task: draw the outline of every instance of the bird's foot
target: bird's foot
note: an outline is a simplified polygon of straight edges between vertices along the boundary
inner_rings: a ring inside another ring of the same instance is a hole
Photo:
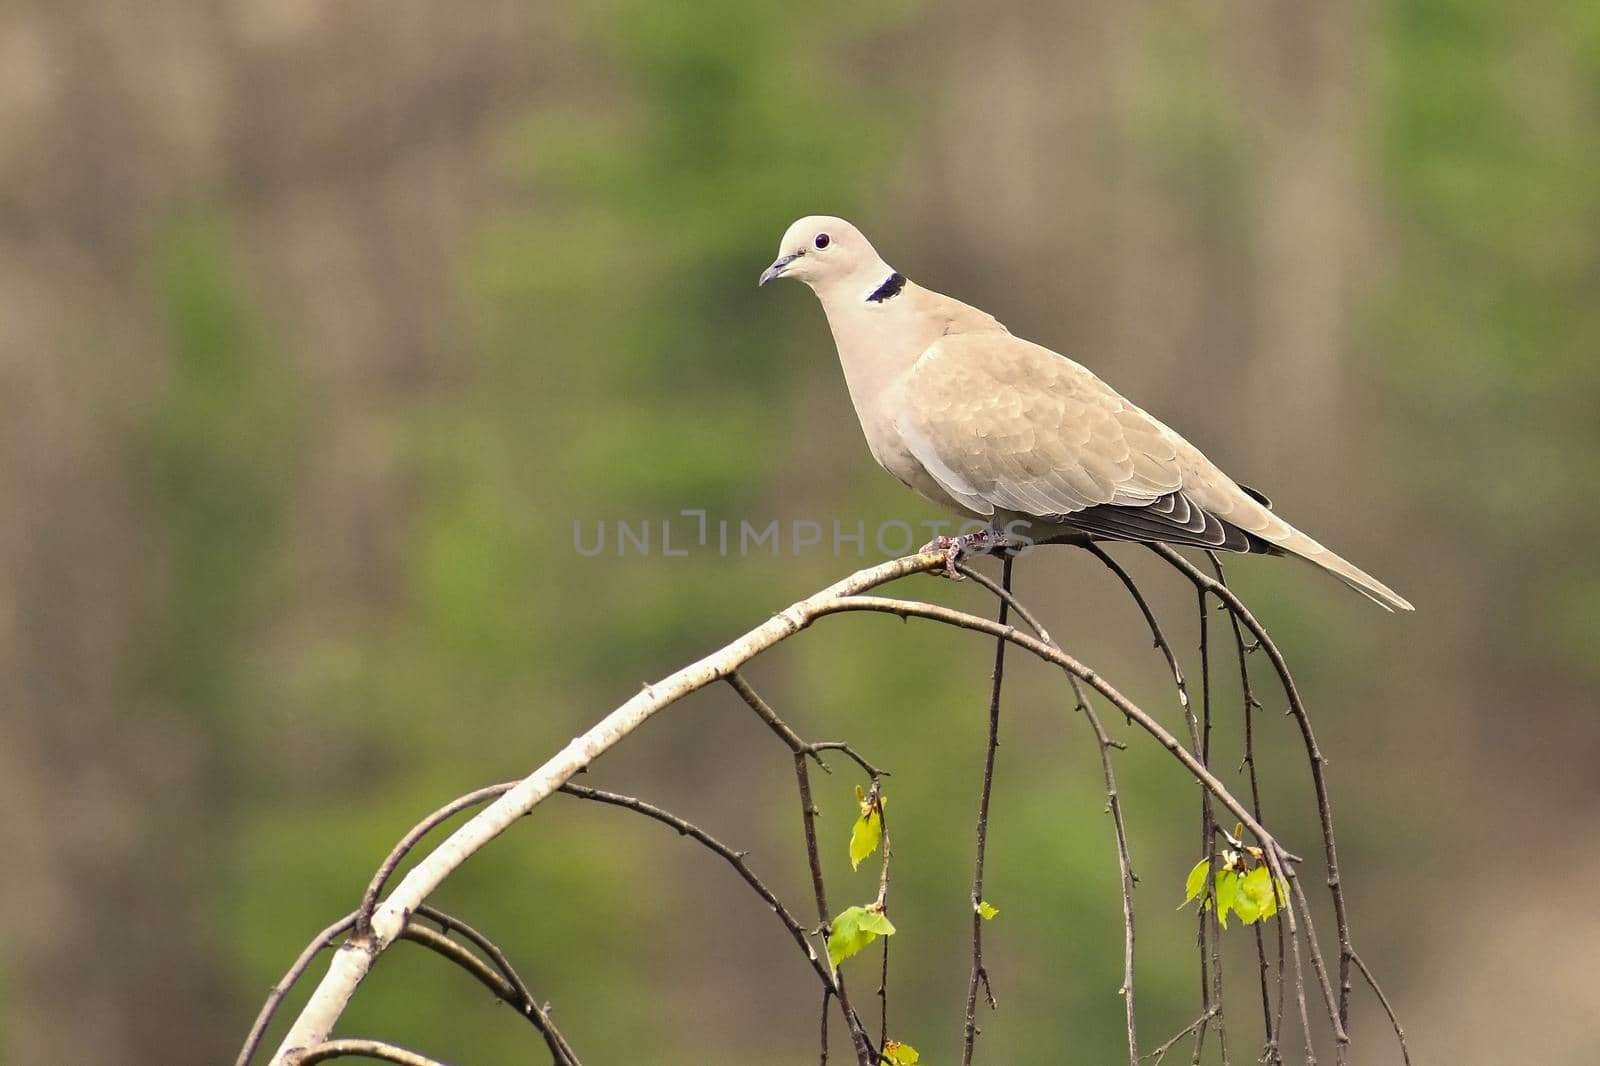
[[[945,555],[943,574],[953,580],[963,579],[958,567],[964,557],[971,553],[986,554],[1006,546],[1006,537],[1002,534],[990,529],[984,529],[955,537],[941,535],[922,547],[921,552],[939,552]]]
[[[940,574],[954,580],[964,580],[958,569],[959,561],[967,553],[963,542],[964,538],[941,535],[926,544],[920,549],[921,553],[937,552],[944,554],[944,565],[942,570],[934,570],[929,573]]]

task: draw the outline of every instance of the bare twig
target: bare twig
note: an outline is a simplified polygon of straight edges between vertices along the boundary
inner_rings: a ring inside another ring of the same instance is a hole
[[[250,1030],[236,1059],[236,1066],[248,1066],[281,1002],[320,952],[355,927],[360,911],[352,912],[333,923],[313,938],[278,983],[274,985]]]
[[[1205,737],[1193,711],[1184,675],[1173,649],[1148,602],[1127,570],[1099,545],[1091,541],[1085,547],[1119,579],[1141,613],[1151,633],[1154,648],[1161,653],[1172,676],[1182,714],[1190,736],[1191,750],[1199,755],[1202,764],[1209,765],[1209,680],[1204,623],[1204,601],[1201,602],[1201,650],[1206,719]],[[1201,1013],[1193,1031],[1195,1039],[1193,1059],[1200,1061],[1209,1024],[1214,1018],[1217,1022],[1224,1066],[1228,1063],[1221,996],[1220,937],[1215,907],[1200,910],[1197,917],[1197,933]],[[1200,834],[1202,855],[1210,855],[1214,821],[1210,795],[1203,786],[1200,790],[1201,817]],[[1214,899],[1214,871],[1208,867],[1205,895]]]
[[[430,814],[405,834],[390,852],[373,876],[365,893],[358,912],[357,931],[363,935],[368,929],[372,914],[381,893],[390,876],[416,844],[436,827],[462,811],[496,798],[512,788],[513,782],[479,789],[456,798]]]
[[[984,919],[979,911],[982,901],[988,827],[994,768],[997,751],[1006,641],[1002,635],[997,637],[992,673],[984,767],[976,828],[975,866],[971,895],[971,964],[965,1014],[962,1061],[964,1066],[970,1066],[979,1028],[976,1023],[977,996],[981,983],[990,1008],[994,1009],[995,1001],[982,954],[982,928]],[[1010,592],[1014,556],[1005,554],[1002,561],[1001,596],[998,611],[998,625],[1005,630],[1011,601]]]
[[[744,701],[790,748],[794,761],[808,861],[819,919],[818,931],[825,945],[831,914],[828,905],[815,828],[816,809],[812,795],[807,760],[813,759],[826,770],[819,751],[839,749],[870,774],[874,783],[888,772],[875,767],[843,742],[807,743],[794,732],[736,669],[728,672],[725,679]],[[874,1066],[878,1056],[874,1053],[862,1022],[850,1001],[843,974],[830,968],[830,979],[825,982],[829,992],[839,1003],[861,1066]],[[826,1017],[824,1013],[822,1059],[826,1061]],[[829,1000],[825,994],[824,1011]]]
[[[820,1047],[819,1066],[827,1066],[829,1053],[828,1042],[828,1008],[834,990],[830,987],[824,989],[819,1021],[820,1035]]]
[[[1409,1051],[1404,1031],[1391,1004],[1380,986],[1365,963],[1358,954],[1352,954],[1352,961],[1357,970],[1361,973],[1385,1010],[1393,1028],[1406,1066],[1410,1066]]]
[[[1110,738],[1088,698],[1078,677],[1068,671],[1066,676],[1076,699],[1076,710],[1084,716],[1095,736],[1107,792],[1107,811],[1112,815],[1117,846],[1124,921],[1124,973],[1120,994],[1124,997],[1130,1066],[1137,1066],[1139,1059],[1136,1018],[1135,973],[1135,912],[1133,896],[1137,879],[1132,867],[1120,797],[1110,757],[1111,749],[1121,749],[1126,746]],[[1032,629],[1041,641],[1058,651],[1060,647],[1026,607],[1004,586],[994,583],[977,571],[958,564],[958,570],[992,592]]]
[[[1208,1003],[1214,1008],[1222,1066],[1230,1066],[1223,992],[1223,984],[1220,909],[1214,905],[1209,912],[1202,907],[1199,920],[1201,930],[1200,948],[1203,959],[1206,947],[1206,931],[1208,921],[1211,947],[1210,972],[1211,983]],[[1199,636],[1199,650],[1202,672],[1202,726],[1195,738],[1202,764],[1209,767],[1212,721],[1210,652],[1206,594],[1198,592]],[[1215,826],[1209,796],[1202,792],[1202,854],[1209,854]],[[1215,903],[1215,864],[1208,864],[1207,881]],[[1195,1058],[1199,1059],[1205,1025],[1197,1036]],[[1202,978],[1204,982],[1206,967],[1202,965]]]
[[[311,1066],[316,1063],[343,1057],[359,1057],[395,1063],[405,1066],[445,1066],[439,1061],[398,1046],[375,1040],[348,1038],[326,1041],[306,1050],[295,1058],[296,1066]]]
[[[940,605],[870,595],[849,595],[818,606],[821,615],[857,611],[882,613],[905,618],[916,617],[1004,638],[1014,644],[1074,675],[1094,689],[1120,713],[1151,736],[1179,762],[1191,776],[1200,781],[1261,844],[1271,861],[1294,858],[1210,770],[1205,767],[1172,733],[1093,670],[1061,650],[1006,625]]]
[[[1135,922],[1134,891],[1137,880],[1132,867],[1123,813],[1110,756],[1111,748],[1118,746],[1109,737],[1076,676],[1067,674],[1077,702],[1077,710],[1085,716],[1096,737],[1107,793],[1107,809],[1112,816],[1117,846],[1124,922],[1124,973],[1120,992],[1124,999],[1130,1066],[1137,1066],[1139,1060],[1136,1019],[1135,974]]]
[[[580,798],[630,810],[666,825],[706,847],[728,863],[778,917],[826,987],[833,983],[829,969],[808,939],[805,930],[780,900],[751,869],[745,860],[745,854],[734,850],[691,822],[637,798],[568,783],[560,786],[560,791]]]
[[[910,574],[929,571],[945,564],[945,554],[931,551],[865,568],[796,603],[728,645],[637,693],[458,829],[414,866],[376,909],[356,948],[338,953],[274,1053],[274,1063],[286,1066],[291,1056],[323,1042],[373,964],[401,932],[411,912],[464,861],[655,714],[685,696],[728,675],[751,658],[809,626],[822,612],[822,606]]]
[[[1312,1032],[1305,992],[1305,983],[1297,929],[1291,926],[1289,938],[1294,967],[1294,986],[1304,1040],[1305,1062],[1306,1066],[1316,1066]],[[1285,909],[1292,922],[1293,918],[1293,904]]]
[[[1173,1047],[1187,1036],[1202,1031],[1216,1014],[1216,1008],[1212,1005],[1203,1011],[1184,1028],[1154,1050],[1150,1056],[1154,1066],[1159,1066]]]
[[[1002,581],[1002,618],[1011,607],[1042,635],[1036,639],[1005,623],[930,604],[864,594],[885,581],[945,565],[942,553],[927,553],[867,568],[794,605],[718,651],[646,688],[459,827],[412,867],[378,906],[370,908],[370,918],[335,956],[329,970],[281,1042],[273,1062],[287,1064],[338,1045],[323,1042],[361,980],[438,885],[465,860],[657,712],[698,689],[735,675],[740,665],[827,615],[864,611],[927,619],[995,637],[997,664],[992,733],[998,741],[998,694],[1004,645],[1010,643],[1062,669],[1077,688],[1090,688],[1168,751],[1190,776],[1252,833],[1276,878],[1288,878],[1285,864],[1295,859],[1207,767],[1207,737],[1191,735],[1192,751],[1103,678],[1053,644],[1029,614],[1025,616]],[[815,815],[807,764],[825,750],[842,750],[874,778],[880,773],[841,741],[809,745],[773,715],[766,721],[789,747],[795,763],[807,848],[821,932],[825,933],[829,916],[816,840]],[[1117,825],[1119,859],[1123,872],[1126,927],[1125,977],[1131,1061],[1137,1061],[1132,989],[1133,957],[1132,890],[1134,884],[1118,795],[1110,769],[1109,748],[1121,747],[1096,726],[1107,777],[1108,804]],[[877,1056],[856,1013],[849,1005],[843,979],[823,963],[805,928],[784,911],[780,917],[815,968],[830,972],[824,982],[824,1028],[828,996],[838,997],[862,1066],[875,1064]],[[1297,906],[1282,908],[1299,973]],[[1234,612],[1279,664],[1282,659],[1247,612]],[[986,758],[986,786],[980,815],[986,829],[993,760],[992,747]],[[415,840],[385,862],[376,895]],[[1237,602],[1218,581],[1220,591],[1204,588],[1234,609]],[[981,902],[981,861],[975,865],[974,908]],[[718,854],[740,869],[743,858],[724,846]],[[415,839],[462,807],[430,819]],[[1309,1046],[1302,980],[1297,981]],[[1344,1043],[1335,1003],[1335,1031]],[[981,940],[974,970],[981,967]],[[568,787],[575,794],[597,791]]]
[[[1257,956],[1265,1040],[1262,1059],[1269,1066],[1276,1066],[1282,1062],[1278,1035],[1281,1030],[1284,1004],[1283,971],[1285,957],[1284,924],[1280,921],[1276,926],[1278,953],[1275,984],[1277,993],[1275,1011],[1269,989],[1269,968],[1260,922],[1252,926]],[[1248,770],[1252,811],[1259,821],[1265,822],[1254,750],[1254,712],[1261,708],[1254,695],[1247,660],[1247,653],[1260,645],[1246,642],[1238,617],[1229,610],[1228,615],[1235,646],[1242,694],[1244,751],[1240,768]],[[1208,551],[1218,584],[1227,585],[1222,562],[1216,552]]]
[[[879,820],[881,861],[878,896],[875,904],[879,911],[887,913],[890,877],[890,861],[892,854],[892,846],[879,780],[873,779],[868,799]],[[880,1037],[878,1045],[880,1049],[885,1048],[888,1038],[888,985],[890,937],[881,937],[881,960],[880,983],[877,994],[880,1000]]]
[[[580,1066],[565,1041],[555,1029],[546,1011],[493,966],[485,962],[465,946],[438,932],[416,923],[410,923],[402,933],[402,939],[409,940],[429,949],[457,965],[477,980],[504,1002],[529,1019],[544,1039],[556,1066]]]
[[[1351,984],[1350,963],[1354,952],[1337,858],[1330,800],[1325,778],[1325,760],[1316,741],[1307,712],[1292,678],[1286,660],[1263,626],[1227,586],[1196,568],[1176,550],[1164,544],[1154,544],[1149,547],[1182,573],[1198,588],[1214,595],[1225,604],[1232,615],[1247,628],[1266,652],[1276,672],[1302,736],[1310,767],[1323,839],[1328,888],[1332,900],[1340,949],[1340,968],[1335,1030],[1338,1038],[1338,1056],[1342,1062],[1348,1038],[1345,1033]]]
[[[1291,892],[1305,926],[1306,940],[1316,975],[1323,995],[1338,1046],[1342,1046],[1348,1042],[1338,1015],[1338,1010],[1323,960],[1310,909],[1299,878],[1295,877],[1291,879]]]
[[[504,951],[491,939],[467,923],[430,905],[424,904],[418,908],[417,915],[437,924],[446,938],[453,932],[459,933],[485,955],[514,996],[505,1000],[528,1017],[545,1039],[558,1066],[580,1066],[576,1053],[550,1017],[551,1008],[548,1003],[540,1003],[520,976]],[[405,933],[422,927],[410,922]]]
[[[889,772],[870,763],[847,743],[840,741],[806,742],[797,734],[753,688],[738,670],[732,670],[725,679],[744,701],[784,742],[792,752],[809,756],[826,771],[831,772],[819,753],[825,751],[839,751],[852,760],[872,779],[891,776]]]

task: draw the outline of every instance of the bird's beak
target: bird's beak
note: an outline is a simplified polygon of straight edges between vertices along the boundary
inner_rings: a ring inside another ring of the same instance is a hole
[[[799,252],[782,256],[772,263],[761,275],[759,281],[759,286],[764,286],[768,283],[783,276],[785,269],[793,262],[801,256]]]

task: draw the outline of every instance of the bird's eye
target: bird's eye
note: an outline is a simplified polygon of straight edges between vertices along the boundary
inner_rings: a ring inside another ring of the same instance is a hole
[[[828,234],[824,233],[819,233],[814,240],[815,247],[819,250],[824,250],[830,245],[830,238]]]

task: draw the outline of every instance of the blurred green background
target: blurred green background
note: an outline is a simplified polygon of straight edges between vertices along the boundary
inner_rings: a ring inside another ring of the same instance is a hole
[[[7,808],[0,896],[0,1057],[8,1062],[213,1063],[230,1059],[266,990],[313,932],[351,907],[392,839],[449,796],[524,773],[632,692],[867,560],[853,553],[585,557],[573,550],[573,522],[659,521],[692,507],[732,520],[933,518],[869,460],[818,307],[800,286],[754,287],[790,220],[811,212],[849,215],[899,268],[1086,363],[1275,500],[1277,509],[1414,600],[1416,616],[1388,617],[1308,568],[1251,558],[1231,573],[1296,665],[1330,764],[1357,946],[1386,982],[1423,1062],[1589,1062],[1597,1045],[1600,601],[1600,358],[1600,5],[1429,0],[1321,4],[556,2],[13,2],[0,12],[0,452],[0,772]],[[589,1063],[805,1062],[814,1057],[815,981],[762,905],[727,871],[660,826],[558,797],[459,872],[437,899],[501,940]],[[969,635],[855,617],[829,621],[757,664],[750,675],[806,736],[849,739],[889,769],[895,865],[892,1030],[934,1064],[958,1061],[971,853],[990,647]],[[982,1061],[1113,1063],[1122,1045],[1118,874],[1095,751],[1049,671],[1027,663],[1009,688],[991,842],[988,958],[1001,1010],[983,1019]],[[788,757],[727,691],[680,704],[595,767],[588,779],[678,809],[741,848],[802,915],[808,894]],[[1149,1049],[1197,1012],[1191,918],[1173,911],[1195,852],[1194,791],[1162,755],[1135,738],[1118,762],[1140,887],[1140,1031]],[[404,944],[382,962],[341,1026],[464,1064],[543,1060],[532,1031],[461,975]],[[1175,726],[1177,706],[1136,614],[1102,566],[1062,550],[1022,561],[1017,584],[1061,641]],[[1263,672],[1266,807],[1295,851],[1318,853],[1298,743]],[[845,861],[854,777],[841,767],[819,783],[834,904],[867,901],[875,889]],[[1139,550],[1122,548],[1198,677],[1192,597]],[[1258,1036],[1244,936],[1228,937],[1234,1061],[1250,1061]],[[1237,689],[1226,654],[1216,664],[1221,764],[1237,759]],[[1357,989],[1357,1061],[1396,1062],[1375,1005]],[[902,591],[989,612],[982,590],[922,579]]]

